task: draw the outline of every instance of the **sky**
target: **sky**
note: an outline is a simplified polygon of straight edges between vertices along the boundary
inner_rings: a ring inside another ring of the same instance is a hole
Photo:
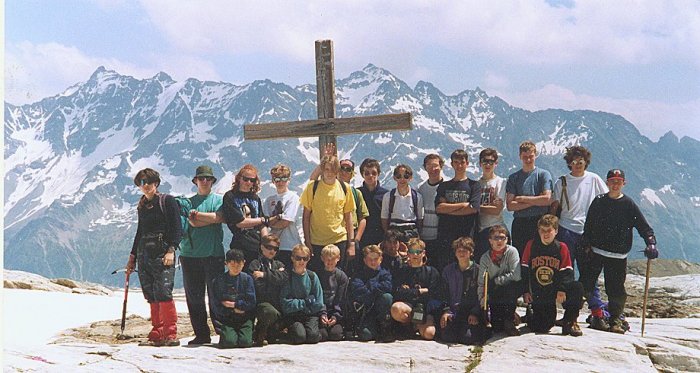
[[[418,81],[428,81],[449,96],[477,87],[518,107],[530,110],[553,108],[598,110],[620,114],[638,127],[639,131],[654,141],[668,131],[700,140],[700,2],[694,0],[664,1],[594,1],[552,0],[534,1],[325,0],[284,1],[86,0],[7,0],[5,5],[5,30],[4,101],[14,104],[31,103],[60,93],[76,83],[86,81],[99,66],[138,78],[150,78],[162,70],[178,81],[190,78],[244,84],[263,78],[293,86],[315,82],[314,40],[332,39],[334,43],[336,79],[344,78],[370,63],[382,67],[413,87]]]

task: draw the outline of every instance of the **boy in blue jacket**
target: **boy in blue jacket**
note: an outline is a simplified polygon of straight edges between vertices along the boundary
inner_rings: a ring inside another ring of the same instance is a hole
[[[213,305],[214,309],[213,322],[216,330],[220,337],[218,347],[223,348],[248,347],[252,346],[253,321],[256,304],[255,288],[253,278],[246,273],[242,272],[245,262],[243,251],[231,249],[226,253],[225,260],[228,271],[218,276],[214,281]]]
[[[364,341],[376,340],[378,342],[390,342],[394,341],[391,325],[390,309],[393,302],[392,289],[392,278],[390,272],[381,266],[383,254],[382,249],[377,245],[368,245],[363,248],[364,265],[351,280],[350,287],[351,306],[357,317],[356,327],[359,340]]]
[[[280,293],[282,312],[284,316],[283,324],[288,328],[287,338],[291,344],[300,344],[305,343],[314,344],[319,342],[321,338],[319,330],[319,316],[325,308],[323,300],[323,290],[318,275],[306,268],[311,256],[311,250],[302,244],[298,244],[292,248],[292,258],[293,268],[288,282],[284,284]]]

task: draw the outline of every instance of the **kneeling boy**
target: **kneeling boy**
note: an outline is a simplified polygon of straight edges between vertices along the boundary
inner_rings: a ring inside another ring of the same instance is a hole
[[[529,241],[526,245],[521,262],[521,270],[526,288],[523,295],[524,302],[532,304],[532,320],[528,319],[528,323],[532,331],[539,333],[547,333],[555,323],[556,317],[556,303],[561,303],[565,310],[562,328],[562,335],[581,336],[582,332],[577,323],[580,309],[582,305],[583,287],[580,282],[574,280],[574,274],[569,251],[566,244],[560,242],[555,239],[558,229],[558,218],[552,214],[547,214],[540,218],[537,224],[539,237]]]
[[[256,301],[253,278],[242,270],[245,263],[243,251],[231,249],[226,253],[225,261],[228,271],[218,276],[214,281],[213,303],[214,309],[213,322],[216,330],[220,337],[218,346],[222,348],[249,347],[253,344],[252,337],[254,312]]]
[[[358,339],[362,341],[369,341],[374,339],[379,342],[389,342],[393,341],[391,326],[390,310],[393,300],[391,292],[392,288],[392,278],[390,272],[381,266],[382,260],[382,249],[377,245],[368,245],[363,248],[364,264],[350,283],[350,292],[351,302],[356,320]]]

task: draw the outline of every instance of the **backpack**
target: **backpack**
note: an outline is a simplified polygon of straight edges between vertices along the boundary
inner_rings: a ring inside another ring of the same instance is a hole
[[[361,213],[361,208],[359,202],[359,196],[356,194],[358,193],[356,189],[351,187],[351,189],[353,196],[355,202],[356,208],[355,210],[358,224],[362,219]],[[312,201],[315,196],[318,186],[320,180],[314,180],[312,191]],[[341,185],[344,195],[347,195],[347,185],[343,181],[337,180]]]
[[[174,197],[179,209],[180,222],[183,233],[186,232],[191,246],[194,250],[193,244],[190,233],[188,220],[190,211],[192,206],[190,199],[184,196],[172,196]],[[169,194],[161,193],[159,195],[159,205],[161,210],[168,220],[168,213],[167,215],[165,201],[168,195]]]

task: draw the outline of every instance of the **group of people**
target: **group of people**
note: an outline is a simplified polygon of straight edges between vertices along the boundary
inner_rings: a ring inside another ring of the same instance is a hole
[[[211,191],[217,179],[208,165],[198,167],[192,181],[197,187],[197,194],[185,199],[159,193],[160,175],[150,168],[140,170],[133,179],[143,194],[138,205],[138,228],[126,268],[129,273],[137,268],[145,299],[150,303],[152,329],[144,345],[177,346],[177,315],[172,297],[176,252],[179,248],[187,306],[195,336],[188,345],[210,344],[209,315],[222,348],[260,346],[270,343],[316,343],[320,341],[350,339],[383,342],[412,337],[456,343],[481,344],[493,334],[520,335],[517,325],[524,319],[532,331],[545,334],[555,325],[561,326],[563,335],[582,336],[577,320],[584,301],[588,302],[590,327],[622,334],[628,329],[624,320],[626,263],[635,228],[647,245],[644,253],[650,260],[659,256],[653,231],[632,199],[622,193],[626,175],[620,169],[609,170],[606,181],[588,170],[592,154],[583,146],[567,147],[564,159],[570,172],[554,181],[548,171],[536,166],[537,148],[527,140],[518,147],[522,168],[505,179],[497,175],[498,152],[490,147],[479,152],[480,179],[468,178],[469,155],[463,150],[455,150],[450,157],[454,178],[443,179],[444,158],[437,154],[427,154],[422,164],[429,178],[413,189],[413,169],[402,163],[393,168],[394,189],[388,190],[380,185],[380,162],[368,157],[358,167],[364,183],[357,189],[351,184],[356,168],[352,159],[338,160],[332,147],[327,148],[300,196],[289,189],[292,171],[281,163],[269,170],[276,192],[262,201],[258,195],[262,181],[255,166],[247,164],[237,172],[231,189],[222,196]],[[603,270],[608,303],[602,302],[596,280]],[[233,237],[224,255],[222,224],[226,224]],[[526,316],[515,313],[519,296],[529,305]],[[510,231],[505,225],[504,210],[514,212]],[[563,305],[564,317],[557,321],[557,303]],[[301,236],[297,215],[302,207]],[[575,281],[574,263],[580,275]]]

